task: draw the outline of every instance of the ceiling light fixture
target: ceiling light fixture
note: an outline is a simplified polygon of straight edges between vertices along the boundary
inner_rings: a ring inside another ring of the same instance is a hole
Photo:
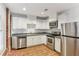
[[[23,11],[26,11],[26,8],[23,8]]]
[[[41,12],[42,16],[44,13],[45,12]]]

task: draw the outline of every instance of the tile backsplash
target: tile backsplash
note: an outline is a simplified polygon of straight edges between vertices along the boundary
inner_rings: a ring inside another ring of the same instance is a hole
[[[13,28],[12,33],[25,33],[26,31],[26,29],[14,29]]]

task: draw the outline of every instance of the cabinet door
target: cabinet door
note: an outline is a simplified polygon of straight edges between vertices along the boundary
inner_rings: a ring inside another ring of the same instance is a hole
[[[13,17],[12,20],[13,18],[12,23],[12,29],[16,29],[20,27],[20,21],[18,17]],[[17,25],[16,26],[16,24],[17,24]]]
[[[32,41],[32,45],[37,45],[37,40],[38,40],[36,36],[32,36],[34,37],[31,37]]]
[[[26,18],[18,17],[12,17],[12,29],[26,29]]]
[[[34,36],[33,38],[32,36],[32,41],[33,45],[37,45],[42,43],[41,38],[38,36]]]
[[[37,44],[42,44],[43,43],[41,37],[42,36],[38,36],[36,42],[37,40]]]
[[[55,38],[55,49],[57,52],[61,52],[61,39],[57,38]]]
[[[44,35],[42,35],[41,38],[42,43],[47,44],[47,37]]]
[[[47,20],[37,20],[37,23],[36,28],[39,29],[49,29],[49,21]]]
[[[32,38],[33,37],[27,37],[27,47],[32,46],[33,45]]]
[[[12,37],[12,48],[17,49],[18,48],[17,41],[18,41],[17,37]]]

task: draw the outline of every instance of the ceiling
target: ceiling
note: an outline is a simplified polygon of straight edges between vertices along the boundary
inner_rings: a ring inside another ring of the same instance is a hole
[[[52,17],[58,12],[68,9],[72,8],[76,6],[79,6],[79,4],[77,3],[6,3],[5,5],[9,8],[11,12],[16,13],[24,14],[27,15],[28,13],[28,15],[41,16],[46,15]],[[21,10],[24,8],[26,8],[26,11]],[[44,11],[45,8],[49,10],[48,11]],[[41,12],[46,12],[43,14],[41,14]]]

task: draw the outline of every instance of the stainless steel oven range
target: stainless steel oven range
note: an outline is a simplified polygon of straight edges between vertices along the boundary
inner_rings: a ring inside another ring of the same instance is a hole
[[[47,45],[50,49],[54,50],[55,38],[48,35],[47,36]]]

